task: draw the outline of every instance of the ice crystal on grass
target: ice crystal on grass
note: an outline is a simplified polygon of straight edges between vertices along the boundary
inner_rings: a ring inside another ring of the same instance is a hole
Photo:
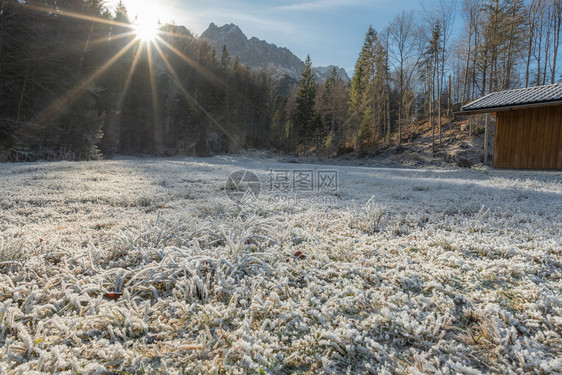
[[[498,171],[420,170],[341,168],[340,206],[290,206],[269,202],[267,195],[248,205],[237,205],[228,200],[221,188],[232,171],[247,167],[263,179],[271,169],[291,169],[292,165],[236,158],[178,159],[131,159],[86,163],[5,164],[0,168],[1,196],[0,235],[0,373],[232,373],[281,374],[304,373],[418,374],[425,373],[457,374],[520,373],[553,374],[562,373],[561,233],[562,191],[559,173]]]
[[[354,229],[358,229],[370,234],[373,234],[380,229],[381,221],[385,212],[383,207],[376,203],[376,199],[373,195],[362,207],[358,207],[356,202],[348,213],[348,220],[350,228]]]

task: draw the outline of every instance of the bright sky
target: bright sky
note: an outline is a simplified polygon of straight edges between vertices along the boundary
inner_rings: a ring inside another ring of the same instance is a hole
[[[253,36],[281,47],[286,47],[303,60],[310,54],[314,66],[336,65],[344,68],[351,74],[362,45],[364,36],[370,24],[377,30],[383,29],[395,15],[404,10],[421,10],[421,0],[281,0],[269,2],[261,0],[124,0],[131,19],[137,15],[141,17],[157,17],[163,22],[174,22],[179,25],[183,25],[198,36],[213,22],[219,26],[230,23],[238,24],[248,38]],[[108,0],[108,5],[115,4],[118,0]],[[432,2],[428,0],[424,2],[430,6]]]

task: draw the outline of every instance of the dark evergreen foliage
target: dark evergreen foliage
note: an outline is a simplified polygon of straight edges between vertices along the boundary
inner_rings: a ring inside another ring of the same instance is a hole
[[[300,80],[297,87],[295,112],[294,117],[294,126],[298,135],[298,143],[302,150],[306,150],[312,145],[317,133],[317,127],[320,123],[316,120],[315,103],[317,88],[316,80],[312,68],[310,56],[307,56]]]
[[[219,62],[207,41],[196,39],[185,28],[168,25],[163,28],[160,41],[149,44],[135,39],[128,24],[129,19],[122,1],[117,5],[114,17],[104,8],[102,0],[34,1],[1,0],[0,8],[0,160],[73,159],[90,159],[117,154],[198,155],[235,151],[248,146],[261,147],[269,146],[271,98],[270,78],[261,72],[252,71],[237,61],[231,62],[226,49]],[[81,14],[78,18],[65,15],[60,11]]]
[[[411,138],[417,125],[428,120],[433,130],[433,150],[446,141],[444,127],[451,129],[452,112],[468,101],[493,91],[554,82],[559,78],[558,50],[562,20],[562,0],[462,0],[466,31],[454,45],[450,39],[455,5],[443,0],[422,13],[423,23],[411,12],[403,12],[378,33],[371,26],[366,34],[350,85],[341,81],[335,69],[324,83],[317,82],[308,57],[299,82],[289,75],[280,77],[271,72],[250,69],[223,47],[219,57],[207,41],[195,37],[183,26],[165,25],[154,44],[136,39],[124,4],[120,0],[112,13],[105,8],[103,0],[0,0],[0,161],[75,159],[91,159],[119,154],[182,155],[207,155],[240,151],[245,148],[269,148],[288,153],[338,155],[353,151],[358,155],[374,154],[379,148]]]

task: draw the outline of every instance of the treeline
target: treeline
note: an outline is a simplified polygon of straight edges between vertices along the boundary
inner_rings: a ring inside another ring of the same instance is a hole
[[[399,144],[411,138],[419,123],[430,122],[434,132],[434,150],[446,141],[453,113],[465,103],[494,91],[557,82],[560,77],[557,59],[562,19],[562,0],[465,0],[460,4],[443,0],[420,12],[403,11],[379,31],[371,27],[367,30],[350,85],[341,81],[334,70],[327,82],[317,83],[308,57],[299,83],[290,87],[267,72],[250,70],[224,50],[219,61],[208,42],[195,37],[183,26],[163,25],[159,39],[153,43],[137,40],[122,2],[112,13],[105,8],[102,0],[0,0],[0,160],[73,159],[92,159],[116,154],[201,155],[238,151],[245,148],[270,148],[289,153],[334,155],[351,152],[366,156],[392,144]]]
[[[158,41],[150,43],[137,39],[130,25],[126,9],[121,2],[112,14],[104,6],[102,0],[52,0],[32,1],[0,0],[0,160],[75,159],[93,159],[116,154],[197,155],[226,152],[248,146],[257,147],[268,137],[271,112],[271,81],[264,72],[254,72],[226,54],[218,61],[212,48],[206,41],[193,37],[187,29],[177,26],[163,26]]]
[[[410,138],[420,123],[429,121],[433,130],[433,149],[447,141],[445,130],[452,129],[452,114],[464,104],[492,92],[515,88],[556,83],[560,78],[558,55],[562,17],[562,0],[464,0],[460,5],[453,1],[442,0],[419,12],[403,11],[378,32],[372,26],[367,31],[349,89],[339,85],[327,84],[337,88],[337,95],[327,89],[326,84],[315,90],[314,83],[309,80],[308,65],[283,117],[287,122],[287,134],[298,133],[298,141],[287,148],[292,151],[345,152],[354,151],[361,155],[373,153],[390,144],[399,144]],[[346,103],[345,107],[325,106],[327,93],[331,103]],[[274,126],[279,117],[276,111]]]

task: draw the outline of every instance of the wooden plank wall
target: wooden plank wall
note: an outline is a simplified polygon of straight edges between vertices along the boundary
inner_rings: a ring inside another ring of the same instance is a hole
[[[498,168],[537,169],[555,169],[562,170],[562,106],[549,107],[515,110],[497,113],[496,131],[494,143],[493,167]]]

